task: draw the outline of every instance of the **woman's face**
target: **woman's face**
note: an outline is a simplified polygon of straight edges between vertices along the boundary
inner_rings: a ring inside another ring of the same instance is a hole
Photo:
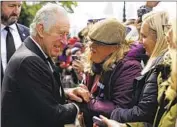
[[[99,63],[103,62],[106,58],[106,57],[112,53],[117,49],[116,46],[110,45],[112,46],[108,45],[110,46],[106,45],[102,45],[94,43],[93,42],[90,46],[91,54],[91,61],[95,63]]]
[[[173,33],[173,29],[172,28],[167,32],[166,36],[167,40],[167,42],[170,48],[172,48],[176,49],[177,47],[176,43],[174,42],[173,37],[174,36]]]
[[[152,53],[154,49],[156,42],[157,37],[155,36],[157,36],[156,31],[152,30],[147,23],[143,23],[141,27],[141,28],[140,32],[143,45],[146,51],[146,55],[151,56]]]

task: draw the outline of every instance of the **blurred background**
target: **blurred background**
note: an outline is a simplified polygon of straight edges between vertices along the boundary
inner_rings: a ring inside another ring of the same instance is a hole
[[[70,20],[71,26],[70,32],[71,36],[77,36],[78,32],[87,25],[87,21],[90,19],[98,19],[103,18],[112,17],[116,18],[121,21],[129,19],[137,19],[137,9],[141,6],[145,4],[145,2],[80,2],[66,1],[62,1],[60,2],[59,2],[69,13]],[[19,22],[29,27],[29,25],[34,16],[36,12],[42,5],[46,3],[47,2],[24,2],[22,8],[21,14]],[[177,2],[160,2],[157,7],[154,8],[155,11],[164,10],[168,11],[171,17],[175,16],[177,11],[176,9],[177,7]]]

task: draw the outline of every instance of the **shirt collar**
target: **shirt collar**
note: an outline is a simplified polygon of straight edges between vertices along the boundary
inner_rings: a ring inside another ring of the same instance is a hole
[[[30,36],[30,37],[36,45],[41,51],[47,60],[48,57],[44,52],[39,44]]]
[[[9,27],[13,29],[13,30],[17,30],[17,27],[15,23],[9,26]]]
[[[16,24],[15,23],[9,26],[12,30],[17,30]],[[7,27],[5,25],[1,23],[1,31],[5,29],[3,28]]]
[[[6,26],[1,23],[1,33],[2,31]]]

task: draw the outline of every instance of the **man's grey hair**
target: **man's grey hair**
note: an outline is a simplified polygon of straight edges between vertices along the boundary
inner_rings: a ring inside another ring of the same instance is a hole
[[[30,33],[32,36],[36,36],[36,25],[39,24],[43,24],[44,28],[45,31],[48,32],[49,32],[50,28],[54,25],[55,25],[57,21],[60,17],[58,17],[59,12],[62,16],[66,16],[67,18],[67,14],[66,10],[57,3],[48,3],[45,5],[39,10],[38,11],[35,16],[35,17],[32,22],[30,26]]]

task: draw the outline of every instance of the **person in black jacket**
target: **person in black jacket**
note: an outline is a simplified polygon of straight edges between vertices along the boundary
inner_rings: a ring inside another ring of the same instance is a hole
[[[17,23],[21,10],[22,2],[20,1],[1,1],[1,84],[2,86],[2,81],[7,64],[11,56],[15,51],[15,50],[19,48],[22,43],[29,35],[29,28],[21,24],[19,24]],[[8,33],[8,32],[6,28],[9,28],[9,32],[10,31],[14,41],[10,41],[8,46],[7,42],[8,43],[7,39]],[[11,48],[14,48],[12,49],[7,47],[15,46]]]
[[[112,112],[111,119],[117,120],[117,121],[122,123],[127,122],[145,122],[152,123],[154,119],[155,113],[157,109],[157,89],[158,91],[157,80],[158,73],[157,65],[158,65],[162,62],[162,58],[166,48],[167,50],[167,39],[166,41],[165,36],[163,33],[163,24],[167,24],[169,19],[168,15],[167,13],[162,11],[163,12],[151,12],[147,14],[143,17],[143,21],[140,32],[142,37],[142,42],[146,50],[146,54],[150,56],[150,57],[147,64],[141,74],[143,75],[140,77],[136,78],[136,81],[140,87],[136,87],[135,91],[136,91],[140,90],[139,94],[135,96],[135,100],[133,100],[135,104],[132,109],[116,109]]]
[[[146,54],[150,56],[150,57],[147,64],[141,73],[141,76],[136,78],[134,81],[135,85],[134,98],[132,102],[134,105],[133,107],[128,109],[120,108],[116,108],[112,113],[110,119],[115,120],[121,123],[126,123],[130,126],[132,127],[139,126],[143,127],[146,126],[152,126],[151,123],[152,125],[154,119],[157,108],[158,103],[157,102],[158,87],[157,84],[157,77],[159,73],[158,68],[159,70],[158,65],[162,63],[164,53],[166,52],[167,46],[167,39],[166,41],[165,36],[163,33],[163,24],[167,24],[169,19],[168,14],[165,12],[150,12],[143,17],[143,23],[141,27],[141,31],[140,32],[143,40],[142,41],[144,46],[146,50]]]
[[[27,38],[21,46],[14,54],[11,58],[7,67],[5,73],[4,79],[2,85],[1,122],[1,127],[64,127],[64,124],[74,123],[78,110],[78,106],[74,103],[67,103],[67,99],[79,102],[85,101],[89,101],[90,95],[88,91],[80,87],[77,87],[72,89],[64,90],[60,81],[60,77],[52,60],[52,57],[56,57],[61,53],[63,46],[67,43],[66,38],[69,31],[69,19],[67,16],[67,12],[60,5],[52,3],[48,3],[38,11],[30,27],[31,36]]]

